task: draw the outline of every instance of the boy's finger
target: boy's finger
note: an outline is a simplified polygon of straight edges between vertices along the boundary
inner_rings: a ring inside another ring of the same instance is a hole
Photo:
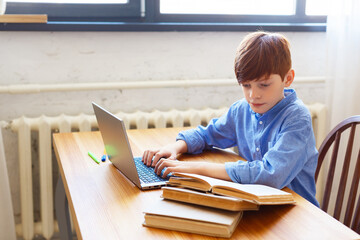
[[[157,152],[154,156],[152,160],[152,162],[151,166],[154,167],[161,158],[163,158],[163,155],[165,155],[160,153],[162,152]]]
[[[148,160],[149,151],[146,151],[144,154],[143,160],[144,164],[147,164]]]
[[[147,150],[143,152],[142,158],[142,162],[145,163],[146,163],[147,159],[148,150]]]
[[[145,164],[148,165],[149,165],[149,159],[151,155],[151,152],[147,152],[146,159],[145,160]]]
[[[165,166],[165,162],[162,158],[155,166],[154,170],[157,175],[161,175],[160,174],[162,170]]]
[[[159,150],[155,151],[149,151],[151,150],[147,151],[147,153],[144,163],[145,164],[148,166],[152,165],[153,158],[154,156],[158,151]]]
[[[167,167],[164,172],[162,176],[162,178],[166,178],[168,175],[169,174],[172,172],[172,168],[171,167]]]
[[[147,158],[146,165],[149,166],[152,164],[153,153],[151,151],[149,154],[148,152]]]
[[[151,166],[154,167],[157,163],[160,158],[156,153],[152,159],[152,161]]]

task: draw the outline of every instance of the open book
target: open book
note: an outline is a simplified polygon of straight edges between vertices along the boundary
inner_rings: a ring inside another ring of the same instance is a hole
[[[169,185],[174,186],[187,188],[199,190],[205,192],[209,192],[220,195],[233,197],[242,199],[248,201],[252,202],[259,205],[270,205],[289,204],[296,203],[291,193],[286,192],[275,188],[263,185],[255,184],[241,184],[223,180],[213,178],[195,174],[183,173],[173,173],[173,175],[169,180]]]
[[[235,212],[200,206],[172,201],[164,200],[160,198],[146,208],[144,218],[145,220],[143,224],[145,226],[192,233],[207,235],[217,237],[223,237],[230,238],[236,227],[241,219],[243,212],[239,211]]]
[[[237,198],[225,196],[216,195],[211,193],[176,187],[172,187],[166,186],[162,188],[162,197],[165,199],[172,200],[194,204],[216,208],[233,211],[252,210],[258,210],[260,206],[254,203]]]

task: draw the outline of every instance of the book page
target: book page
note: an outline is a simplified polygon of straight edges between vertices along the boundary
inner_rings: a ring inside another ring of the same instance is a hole
[[[217,208],[233,211],[250,210],[257,210],[260,208],[257,204],[238,198],[220,195],[215,195],[210,192],[206,192],[206,193],[193,190],[175,187],[166,187],[162,187],[163,192],[162,198],[178,201],[199,205]]]
[[[205,192],[207,192],[211,191],[211,185],[210,185],[206,182],[200,179],[196,179],[187,177],[171,177],[169,180],[167,185],[174,186],[188,187],[189,188],[199,190]]]
[[[191,177],[196,179],[200,179],[206,182],[211,185],[213,190],[214,189],[219,188],[219,189],[224,188],[235,191],[239,191],[250,195],[262,197],[271,196],[288,196],[292,195],[292,194],[275,188],[264,185],[254,184],[242,184],[213,178],[196,174],[184,173],[176,173],[176,175],[180,174],[178,175],[185,177]]]
[[[275,188],[264,185],[254,184],[241,184],[232,182],[228,182],[228,185],[223,185],[225,184],[213,186],[213,188],[220,188],[218,189],[225,188],[231,190],[244,192],[250,195],[261,197],[272,196],[280,196],[278,197],[284,196],[288,196],[292,195],[292,194]]]
[[[154,203],[148,206],[144,211],[145,214],[151,214],[161,216],[173,217],[178,218],[187,219],[195,221],[200,221],[226,225],[231,225],[241,216],[241,212],[237,212],[229,211],[207,207],[184,203],[168,200],[159,199],[154,201]]]
[[[188,177],[192,179],[196,179],[197,180],[208,187],[209,191],[210,191],[213,186],[218,185],[222,185],[227,186],[228,183],[233,183],[228,181],[227,181],[210,177],[200,175],[196,174],[186,173],[174,173],[173,175],[177,177]],[[181,183],[181,178],[179,179]]]
[[[237,224],[237,222],[230,226],[226,225],[200,221],[195,221],[184,219],[162,216],[155,215],[149,214],[144,215],[145,220],[142,226],[160,228],[171,230],[186,232],[199,234],[211,236],[216,237],[222,237],[229,238],[234,230]]]

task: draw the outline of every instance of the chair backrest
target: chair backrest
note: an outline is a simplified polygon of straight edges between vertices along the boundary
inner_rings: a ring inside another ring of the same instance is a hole
[[[315,175],[315,181],[318,180],[319,173],[325,157],[330,147],[333,146],[327,178],[325,184],[325,189],[321,206],[321,207],[326,213],[328,210],[329,200],[334,179],[334,176],[337,159],[343,159],[343,163],[334,211],[333,217],[339,220],[343,204],[344,197],[351,159],[353,150],[354,140],[357,125],[360,124],[360,114],[346,119],[339,123],[327,136],[320,147],[319,150],[318,164]],[[357,201],[356,207],[354,212],[355,203],[357,198],[357,192],[359,183],[360,171],[360,149],[354,149],[354,151],[358,151],[357,158],[353,159],[356,163],[353,176],[346,207],[345,217],[343,223],[357,232],[360,233],[360,200]],[[338,156],[341,134],[348,129],[350,130],[344,157]]]

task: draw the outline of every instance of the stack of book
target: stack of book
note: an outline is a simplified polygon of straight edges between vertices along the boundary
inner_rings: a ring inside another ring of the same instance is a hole
[[[242,217],[243,211],[254,210],[258,210],[260,205],[268,205],[295,204],[292,194],[278,189],[263,185],[253,184],[241,184],[217,179],[196,174],[174,173],[169,180],[168,185],[162,188],[162,199],[160,198],[152,205],[147,208],[144,212],[144,226],[195,233],[217,237],[224,237],[229,238],[236,228]]]

